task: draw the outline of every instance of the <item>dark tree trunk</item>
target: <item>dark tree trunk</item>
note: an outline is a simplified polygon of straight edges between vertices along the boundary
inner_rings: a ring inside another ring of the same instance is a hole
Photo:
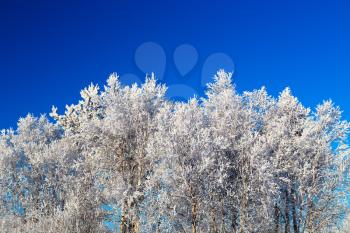
[[[275,228],[274,232],[277,233],[279,233],[279,229],[280,217],[280,213],[279,209],[277,205],[277,202],[274,207],[274,218]]]
[[[211,213],[211,223],[212,221],[211,226],[211,232],[214,233],[218,233],[216,219],[216,213],[214,208],[212,208]]]
[[[238,218],[236,209],[233,208],[232,213],[232,221],[231,225],[232,227],[232,232],[235,233],[236,233],[237,229],[237,218]]]
[[[289,193],[287,188],[285,191],[285,233],[290,233],[290,221],[289,204]]]
[[[299,233],[299,224],[297,216],[297,205],[296,207],[297,203],[296,194],[294,189],[292,189],[291,198],[292,210],[293,226],[293,232],[295,233]]]
[[[192,205],[191,212],[192,222],[191,226],[192,224],[192,233],[197,233],[197,204],[195,200],[192,200]]]
[[[221,214],[222,222],[221,220],[222,224],[221,231],[222,233],[226,233],[225,222],[225,214],[224,203],[222,199],[221,204]]]

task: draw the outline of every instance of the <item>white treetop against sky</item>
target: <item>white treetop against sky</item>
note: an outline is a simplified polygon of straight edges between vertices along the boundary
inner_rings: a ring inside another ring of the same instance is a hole
[[[35,117],[31,115],[20,119],[16,130],[2,130],[0,140],[0,232],[75,232],[79,233],[112,232],[130,233],[155,232],[266,233],[270,232],[301,233],[337,232],[349,225],[345,220],[348,213],[347,200],[349,196],[348,174],[350,162],[347,142],[349,123],[341,119],[341,110],[330,101],[326,101],[314,110],[304,107],[287,87],[277,98],[269,96],[265,88],[239,94],[232,83],[232,75],[221,70],[214,76],[214,82],[207,85],[206,97],[199,99],[195,97],[186,102],[174,102],[165,98],[166,86],[157,84],[154,76],[148,77],[143,85],[122,86],[116,74],[112,74],[103,88],[92,84],[81,91],[81,101],[67,107],[62,116],[54,106],[50,115],[55,121],[51,121],[45,116]]]

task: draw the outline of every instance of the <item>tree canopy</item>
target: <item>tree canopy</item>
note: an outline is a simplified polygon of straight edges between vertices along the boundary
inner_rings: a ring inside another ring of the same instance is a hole
[[[264,88],[239,94],[232,82],[232,75],[220,70],[209,84],[204,98],[193,98],[186,102],[175,102],[166,98],[166,86],[157,84],[154,75],[147,77],[143,85],[122,86],[116,74],[112,74],[103,88],[92,84],[81,91],[81,100],[76,104],[68,106],[62,115],[53,107],[50,120],[45,115],[38,117],[30,115],[19,120],[17,129],[2,130],[0,138],[0,232],[73,232],[80,233],[117,232],[126,233],[159,232],[262,233],[267,232],[308,233],[331,232],[342,227],[348,211],[347,200],[349,196],[349,151],[347,143],[349,123],[341,118],[341,110],[330,101],[325,101],[312,110],[303,106],[287,87],[277,98],[270,96]]]

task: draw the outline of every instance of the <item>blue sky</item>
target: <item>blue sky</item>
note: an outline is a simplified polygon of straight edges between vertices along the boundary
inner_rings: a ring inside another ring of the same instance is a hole
[[[0,0],[0,128],[14,127],[18,118],[30,112],[36,115],[50,111],[52,105],[56,105],[62,111],[65,104],[75,103],[78,99],[80,90],[91,82],[103,84],[111,72],[117,72],[121,75],[131,73],[141,78],[145,77],[135,62],[135,53],[138,47],[146,42],[152,41],[163,48],[167,59],[162,82],[179,87],[174,89],[181,91],[181,84],[194,89],[199,95],[203,94],[201,79],[204,63],[211,54],[220,52],[232,58],[235,65],[234,80],[239,91],[255,89],[265,85],[271,94],[276,95],[286,86],[290,86],[295,94],[306,105],[312,107],[326,99],[332,98],[344,111],[345,118],[350,119],[349,87],[350,81],[350,4],[345,1],[254,1],[250,0],[234,1],[134,1],[130,0],[100,1],[34,1]],[[184,76],[180,74],[173,60],[174,49],[183,44],[191,44],[198,53],[198,60],[193,69]]]

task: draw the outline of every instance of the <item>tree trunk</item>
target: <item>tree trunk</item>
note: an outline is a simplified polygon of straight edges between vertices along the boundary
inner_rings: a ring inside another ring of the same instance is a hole
[[[211,232],[214,233],[218,233],[216,219],[216,213],[214,209],[215,208],[212,208],[211,213],[211,223],[212,221],[211,226]]]
[[[243,233],[245,228],[247,228],[247,212],[249,199],[248,194],[248,181],[249,179],[246,175],[243,179],[243,191],[242,202],[240,206],[240,228],[239,232],[242,233]]]
[[[277,202],[274,207],[274,217],[275,229],[274,231],[275,233],[279,233],[279,228],[280,218],[280,214],[279,209],[277,205]]]
[[[136,215],[134,215],[131,219],[130,225],[131,229],[130,233],[139,233],[140,231],[140,224],[139,213],[139,209],[136,205],[134,208],[135,208]]]
[[[131,228],[130,232],[133,233],[139,233],[140,231],[139,211],[139,205],[140,197],[137,198],[139,199],[134,200],[134,202],[132,205],[132,206],[135,210],[135,215],[131,220],[130,226]],[[136,167],[137,172],[135,173],[137,174],[135,178],[134,185],[134,189],[135,191],[139,191],[141,189],[143,176],[143,164],[138,164]]]
[[[224,203],[222,199],[221,204],[221,212],[222,224],[221,231],[222,233],[226,233],[225,224],[225,216]]]
[[[237,229],[237,211],[234,207],[232,210],[232,221],[231,225],[232,229],[232,233],[236,233]]]
[[[297,219],[298,219],[297,216],[297,205],[296,207],[297,202],[296,198],[296,194],[294,189],[290,190],[292,191],[291,196],[292,211],[293,225],[293,232],[295,233],[299,233],[299,223]]]
[[[289,193],[287,188],[285,191],[285,233],[290,233],[290,224],[289,207]]]
[[[120,226],[120,233],[126,233],[128,229],[128,221],[126,216],[127,214],[126,212],[127,208],[127,204],[125,200],[122,208],[121,222],[119,228]]]
[[[126,213],[123,213],[121,218],[120,229],[120,233],[126,233],[127,225],[125,214]]]
[[[308,199],[308,208],[307,212],[308,210],[307,221],[307,232],[312,233],[314,233],[313,224],[313,206],[312,201],[309,197]]]
[[[139,220],[133,220],[131,226],[131,233],[139,233],[140,231],[140,227]]]
[[[197,233],[197,202],[194,200],[192,200],[191,216],[192,220],[192,233]]]

